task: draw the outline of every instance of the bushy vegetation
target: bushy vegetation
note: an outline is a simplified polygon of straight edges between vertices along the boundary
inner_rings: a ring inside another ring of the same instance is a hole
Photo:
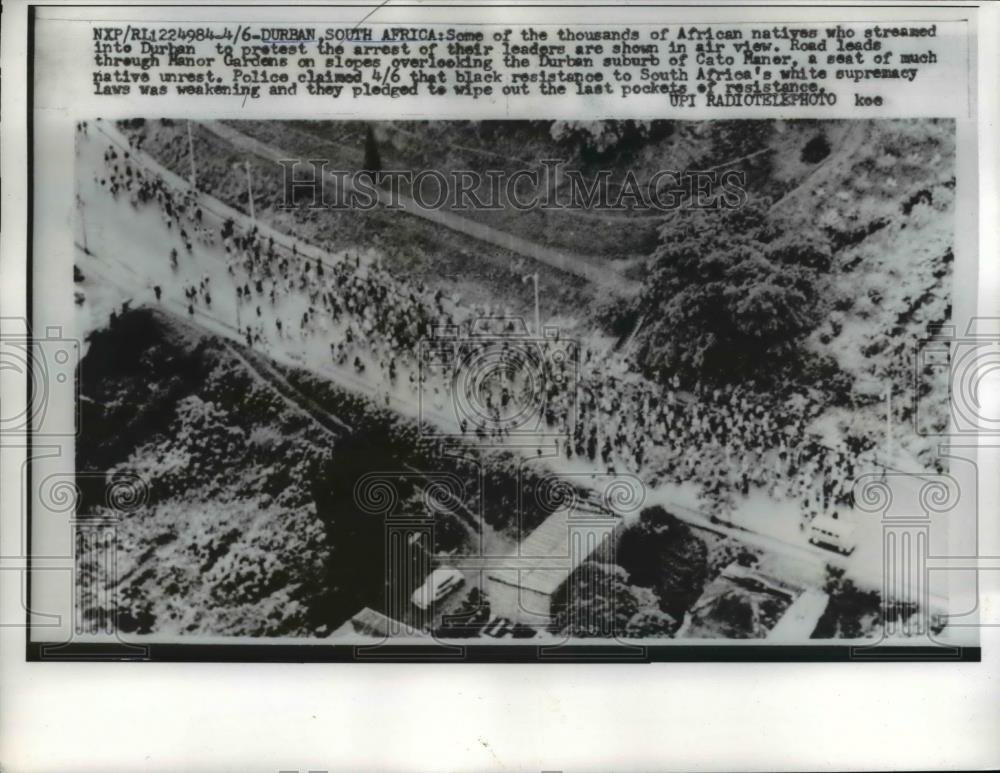
[[[138,310],[123,317],[111,328],[94,334],[80,370],[83,413],[77,452],[77,470],[135,474],[144,481],[147,497],[141,507],[120,515],[115,529],[117,574],[109,579],[117,596],[118,627],[125,632],[203,632],[257,635],[289,635],[320,632],[339,621],[313,619],[312,601],[326,585],[323,570],[327,545],[306,482],[327,451],[321,433],[266,386],[236,366],[224,343],[196,335],[148,311]],[[80,516],[111,514],[96,490],[80,504]],[[81,572],[95,574],[101,568],[87,563],[94,557],[83,554]]]
[[[867,638],[880,636],[887,618],[890,623],[904,623],[918,612],[917,604],[910,602],[893,602],[887,605],[883,604],[881,595],[878,591],[861,589],[849,578],[845,577],[844,569],[828,565],[824,590],[829,596],[829,603],[813,634],[813,638]],[[933,614],[929,622],[930,633],[940,633],[945,626],[945,620]]]
[[[649,320],[640,355],[644,368],[653,375],[681,374],[687,381],[702,379],[728,381],[765,374],[796,359],[798,345],[817,323],[817,276],[829,266],[829,247],[816,235],[785,231],[757,206],[724,213],[695,213],[678,224],[663,227],[660,245],[654,254],[651,273],[639,306]]]
[[[576,568],[560,591],[553,605],[555,629],[566,636],[604,638],[623,635],[630,620],[639,612],[640,602],[636,589],[629,585],[627,572],[619,566],[591,561],[585,561]]]
[[[602,161],[629,159],[649,143],[654,143],[670,136],[674,129],[674,122],[659,120],[647,121],[627,119],[623,120],[584,121],[553,121],[550,128],[551,137],[560,147],[587,163]]]
[[[679,622],[686,611],[701,593],[708,578],[708,550],[704,540],[698,537],[689,526],[657,505],[643,510],[637,523],[623,531],[618,544],[618,563],[625,569],[632,584],[652,589],[656,595],[660,610]]]
[[[643,511],[636,523],[625,528],[618,537],[614,563],[607,560],[608,555],[598,554],[579,565],[553,599],[554,629],[561,634],[578,637],[613,636],[643,638],[672,636],[679,626],[686,612],[700,595],[709,577],[708,546],[690,527],[657,505]]]

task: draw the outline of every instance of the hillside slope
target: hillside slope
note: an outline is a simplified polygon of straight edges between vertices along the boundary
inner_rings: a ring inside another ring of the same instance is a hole
[[[595,121],[377,122],[373,124],[383,168],[418,170],[540,170],[543,159],[557,159],[586,176],[609,173],[613,189],[630,172],[642,183],[660,170],[734,170],[745,174],[748,206],[764,212],[778,230],[818,244],[831,258],[817,275],[813,327],[795,342],[808,366],[783,376],[817,405],[810,415],[822,417],[813,428],[832,443],[846,432],[865,437],[869,445],[885,444],[887,385],[892,384],[893,451],[926,467],[936,466],[928,443],[913,432],[913,409],[919,400],[922,424],[941,427],[946,420],[948,395],[943,373],[925,374],[914,384],[914,359],[921,339],[951,317],[956,129],[949,120],[883,120],[875,121]],[[625,304],[609,304],[601,288],[399,213],[382,211],[283,209],[280,169],[259,159],[253,162],[256,215],[318,244],[376,249],[393,271],[487,308],[504,307],[513,313],[532,314],[522,275],[538,268],[545,291],[543,315],[571,335],[626,338],[644,316]],[[687,220],[704,215],[687,209],[668,213],[565,209],[522,212],[509,209],[467,211],[462,215],[546,245],[598,256],[631,278],[646,284],[652,278],[657,246]],[[329,159],[331,168],[354,169],[364,164],[367,124],[360,122],[237,121],[230,124],[258,140],[287,149],[291,157]],[[199,178],[207,188],[237,208],[248,209],[242,154],[193,123]],[[190,159],[184,124],[138,120],[128,126],[144,148],[180,174],[188,174]],[[650,314],[631,341],[639,352],[663,346],[648,340]],[[774,362],[761,356],[761,374],[775,372]],[[565,178],[552,183],[565,191]]]
[[[166,315],[140,310],[129,314],[114,328],[94,333],[81,369],[82,435],[76,451],[78,470],[128,471],[141,476],[149,487],[148,505],[122,518],[116,528],[118,566],[119,628],[125,632],[183,633],[187,632],[271,635],[313,633],[338,620],[322,621],[309,604],[326,589],[325,565],[329,558],[324,529],[306,484],[308,473],[330,452],[324,449],[325,435],[271,389],[240,367],[225,345]],[[84,503],[83,516],[102,514],[102,506]]]

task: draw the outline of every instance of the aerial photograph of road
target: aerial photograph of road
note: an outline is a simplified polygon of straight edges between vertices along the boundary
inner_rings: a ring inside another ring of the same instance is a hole
[[[854,643],[891,638],[925,640],[946,630],[947,591],[886,575],[886,528],[875,504],[880,487],[920,488],[949,467],[920,427],[948,422],[948,378],[913,366],[922,341],[951,318],[956,134],[951,120],[725,121],[192,121],[152,118],[77,123],[74,306],[82,340],[76,471],[131,477],[142,485],[142,505],[114,518],[99,486],[82,487],[77,520],[78,611],[85,631],[175,643],[224,640],[487,645],[634,642],[676,645]],[[94,542],[104,540],[117,557],[111,571]],[[930,521],[930,539],[947,526]]]

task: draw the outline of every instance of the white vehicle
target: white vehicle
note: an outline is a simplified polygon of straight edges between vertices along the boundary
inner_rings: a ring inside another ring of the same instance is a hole
[[[809,542],[815,545],[835,550],[845,555],[851,554],[856,546],[855,533],[855,525],[847,521],[829,516],[818,516],[812,520],[809,531]]]
[[[413,594],[411,598],[412,602],[418,607],[425,610],[429,608],[431,604],[440,600],[464,584],[464,577],[458,569],[442,567],[433,571],[424,582]]]
[[[513,626],[508,619],[498,617],[494,619],[482,630],[481,635],[499,639],[512,635],[513,631]]]

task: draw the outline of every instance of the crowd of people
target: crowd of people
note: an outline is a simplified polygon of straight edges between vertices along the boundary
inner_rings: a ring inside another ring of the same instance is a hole
[[[807,411],[776,404],[749,384],[718,387],[683,384],[675,375],[665,384],[654,384],[629,368],[620,353],[552,336],[533,336],[505,307],[466,305],[457,297],[393,274],[372,251],[318,253],[235,218],[212,212],[209,203],[187,186],[173,185],[135,161],[128,150],[111,144],[104,153],[105,175],[94,180],[114,198],[124,194],[133,208],[155,207],[178,242],[163,254],[189,315],[216,313],[212,298],[231,293],[236,309],[236,327],[248,346],[264,349],[322,344],[327,367],[350,370],[389,406],[394,398],[421,406],[421,418],[451,423],[460,434],[501,443],[515,434],[549,435],[559,455],[603,469],[641,474],[647,481],[696,482],[712,512],[725,520],[752,487],[800,502],[803,529],[810,518],[850,506],[854,476],[866,447],[857,437],[831,448],[810,430]],[[199,269],[199,259],[221,259],[231,286],[213,287],[210,275]],[[154,288],[157,300],[167,292],[159,283]]]

